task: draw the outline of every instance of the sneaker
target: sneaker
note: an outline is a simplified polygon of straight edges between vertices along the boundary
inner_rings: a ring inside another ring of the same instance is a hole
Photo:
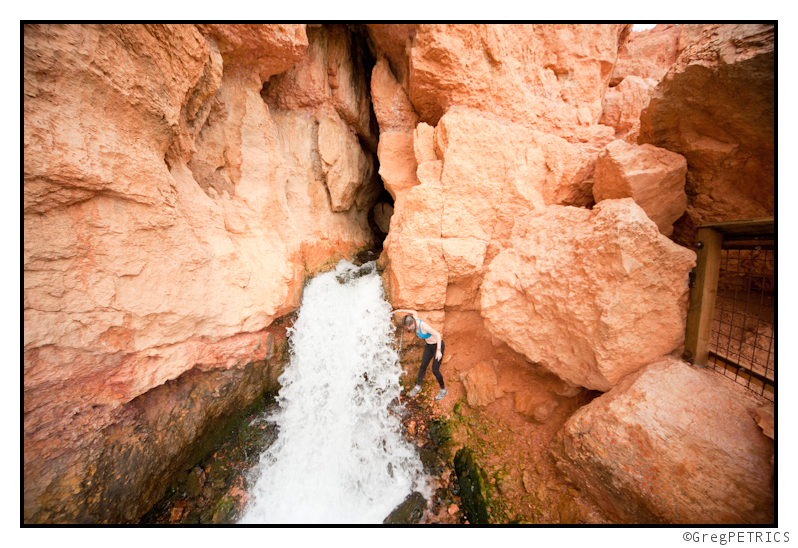
[[[409,397],[413,397],[420,393],[421,389],[421,387],[417,385],[406,395]]]
[[[436,400],[434,401],[439,401],[443,399],[444,399],[448,392],[445,388],[443,389],[441,389],[434,399]]]

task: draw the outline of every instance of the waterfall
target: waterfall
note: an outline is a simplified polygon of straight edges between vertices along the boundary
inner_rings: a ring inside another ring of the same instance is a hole
[[[306,286],[297,320],[289,333],[292,354],[290,364],[280,378],[279,409],[272,418],[279,427],[278,441],[262,455],[256,471],[258,478],[241,523],[379,523],[413,490],[423,490],[422,466],[413,447],[402,438],[399,419],[388,410],[399,395],[401,371],[398,354],[394,347],[390,305],[385,300],[381,280],[372,261],[359,268],[342,260],[334,271],[317,276]]]

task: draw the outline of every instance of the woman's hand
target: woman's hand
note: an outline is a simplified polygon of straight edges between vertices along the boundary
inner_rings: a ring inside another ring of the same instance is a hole
[[[439,348],[436,353],[436,360],[438,360],[438,361],[442,359],[442,353]]]

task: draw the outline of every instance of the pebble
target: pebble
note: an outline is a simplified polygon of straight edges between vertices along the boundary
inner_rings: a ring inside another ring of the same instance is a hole
[[[459,511],[459,509],[458,505],[452,503],[448,509],[448,513],[451,515],[453,515]]]

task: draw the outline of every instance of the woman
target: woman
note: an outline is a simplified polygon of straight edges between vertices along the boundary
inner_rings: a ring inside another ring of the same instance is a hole
[[[442,400],[448,393],[444,385],[443,377],[440,372],[440,367],[445,347],[440,334],[425,322],[419,318],[416,310],[408,310],[400,309],[394,311],[394,314],[399,313],[407,313],[402,322],[404,328],[409,332],[415,332],[418,337],[425,340],[426,344],[418,376],[416,385],[408,394],[409,397],[414,397],[420,392],[422,383],[428,364],[432,359],[432,371],[440,387],[440,391],[435,398],[436,402]]]

